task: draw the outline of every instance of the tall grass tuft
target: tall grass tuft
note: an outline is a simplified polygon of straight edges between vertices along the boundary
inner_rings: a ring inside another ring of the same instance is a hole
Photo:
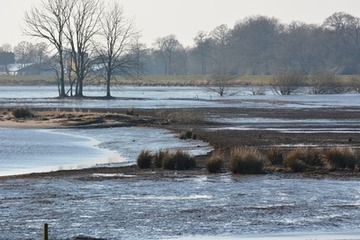
[[[187,170],[196,167],[196,160],[186,152],[179,150],[174,153],[171,152],[166,150],[167,151],[160,150],[155,154],[154,158],[154,162],[156,167],[170,170]]]
[[[353,169],[359,164],[359,160],[357,156],[357,154],[355,150],[350,148],[331,148],[325,150],[325,159],[330,166],[334,169]]]
[[[283,152],[279,147],[273,146],[272,146],[267,153],[267,156],[272,165],[282,165],[283,163],[284,158],[283,156]]]
[[[320,150],[312,148],[296,148],[294,149],[288,153],[284,160],[284,164],[285,166],[290,168],[295,172],[302,172],[306,170],[310,167],[323,167],[324,165],[322,158],[322,154]]]
[[[183,140],[190,139],[196,139],[197,137],[197,135],[193,133],[193,129],[189,129],[185,131],[182,131],[179,136],[179,138]]]
[[[251,148],[236,148],[231,151],[230,156],[230,169],[233,173],[238,174],[256,174],[263,173],[263,170],[265,162],[264,157],[257,149]]]
[[[138,156],[137,159],[137,165],[140,169],[144,169],[152,167],[151,166],[153,157],[150,151],[146,150],[142,150]]]
[[[156,168],[163,168],[165,164],[169,164],[170,160],[171,160],[172,156],[171,152],[168,150],[160,150],[156,152],[154,156],[154,163]]]
[[[196,167],[196,163],[195,159],[185,152],[180,150],[179,150],[175,152],[176,153],[172,156],[172,160],[175,164],[175,169],[178,170],[187,170]]]
[[[209,172],[212,173],[217,173],[221,172],[222,169],[224,164],[223,163],[223,156],[220,151],[214,151],[211,156],[206,163],[206,167]]]
[[[34,116],[33,112],[28,108],[26,107],[18,107],[13,109],[12,110],[12,115],[16,118],[18,119],[23,118],[29,118]]]
[[[126,115],[133,116],[135,115],[135,111],[134,107],[130,107],[126,109]]]

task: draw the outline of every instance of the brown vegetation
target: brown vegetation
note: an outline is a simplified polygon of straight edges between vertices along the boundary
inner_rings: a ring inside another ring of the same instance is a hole
[[[258,108],[236,109],[197,109],[196,114],[201,117],[199,121],[170,121],[159,118],[159,111],[167,115],[177,112],[182,114],[188,118],[193,111],[187,110],[154,110],[136,109],[136,115],[126,115],[126,109],[118,110],[87,110],[31,109],[33,117],[19,120],[13,116],[11,109],[3,109],[0,113],[0,126],[7,126],[12,125],[16,126],[47,127],[88,127],[139,126],[168,128],[178,134],[189,131],[196,134],[198,139],[208,142],[215,150],[213,155],[189,157],[187,153],[176,154],[163,149],[151,154],[151,167],[156,173],[163,174],[164,169],[178,170],[189,169],[189,173],[200,174],[211,172],[225,172],[229,171],[237,174],[252,173],[260,173],[277,171],[286,172],[319,172],[329,174],[339,171],[355,174],[359,174],[359,164],[357,147],[360,143],[360,136],[356,133],[318,133],[314,134],[304,133],[284,133],[276,131],[250,130],[211,130],[211,127],[218,127],[220,123],[203,120],[205,113],[211,115],[217,114],[225,117],[239,114],[251,117],[284,118],[291,118],[295,119],[304,118],[354,119],[358,119],[360,112],[345,108],[335,110],[331,109],[310,109],[306,111],[295,109],[289,111],[285,109],[262,109]],[[104,172],[119,172],[134,173],[142,176],[147,174],[146,170],[140,169],[150,167],[146,164],[138,168],[129,167],[125,168],[82,170],[84,173],[97,171]],[[293,148],[288,146],[299,144],[297,143],[314,145],[314,147]],[[60,174],[70,173],[75,171],[64,171]],[[347,147],[337,147],[346,143]],[[289,147],[280,147],[285,144]]]

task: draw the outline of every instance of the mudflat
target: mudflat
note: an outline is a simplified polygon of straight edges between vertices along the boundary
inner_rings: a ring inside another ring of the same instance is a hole
[[[154,109],[132,109],[131,111],[122,109],[83,109],[78,111],[66,109],[31,109],[33,116],[24,118],[15,118],[10,109],[0,109],[0,127],[49,128],[96,128],[137,126],[148,127],[165,128],[179,134],[184,131],[191,129],[196,138],[209,143],[214,149],[222,152],[225,158],[225,166],[223,171],[227,171],[227,159],[232,149],[239,147],[253,147],[265,153],[273,146],[279,146],[286,150],[290,150],[297,147],[317,147],[321,148],[338,147],[348,147],[357,149],[360,145],[360,108],[356,107],[318,108],[295,109],[287,108],[230,108],[223,108],[169,109],[164,110]],[[81,175],[91,175],[95,173],[123,173],[130,174],[145,178],[161,177],[167,174],[171,175],[173,171],[154,170],[140,170],[135,166],[129,166],[118,168],[95,168],[26,175],[27,177]],[[186,171],[183,174],[208,174],[206,167],[206,162],[210,154],[203,156],[197,156],[197,169]],[[324,174],[338,176],[360,176],[359,169],[337,172],[331,171],[312,171],[310,175]],[[285,172],[288,170],[281,168],[270,168],[269,171],[278,171]]]

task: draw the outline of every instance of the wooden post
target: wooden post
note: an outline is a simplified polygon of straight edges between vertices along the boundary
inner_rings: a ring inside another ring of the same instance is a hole
[[[49,224],[45,223],[43,225],[43,240],[48,240],[48,225]]]

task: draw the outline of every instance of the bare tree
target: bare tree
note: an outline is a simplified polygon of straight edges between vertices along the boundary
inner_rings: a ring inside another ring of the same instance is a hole
[[[4,43],[4,44],[0,46],[0,52],[12,52],[13,48],[12,47],[9,43]]]
[[[158,38],[155,43],[160,54],[163,60],[164,66],[164,73],[165,75],[169,75],[173,73],[172,71],[173,55],[174,51],[178,48],[182,48],[182,47],[179,42],[176,38],[175,35],[169,35],[169,36]]]
[[[109,4],[107,10],[103,12],[102,16],[100,20],[101,26],[99,36],[99,41],[96,45],[96,49],[99,59],[100,65],[104,68],[104,72],[103,76],[106,82],[106,97],[111,99],[111,83],[115,73],[119,73],[123,75],[131,75],[133,71],[136,71],[136,57],[131,53],[132,49],[132,42],[136,39],[138,34],[135,30],[135,26],[132,20],[125,17],[122,7],[116,1],[111,4]]]
[[[65,35],[66,27],[71,16],[73,8],[76,2],[75,0],[44,0],[40,7],[34,7],[29,11],[25,12],[25,22],[26,28],[23,29],[23,31],[26,35],[39,38],[44,40],[50,43],[54,47],[56,51],[57,61],[59,65],[58,83],[59,89],[59,97],[66,97],[65,84],[65,73],[66,59],[64,58],[65,46]]]
[[[344,84],[338,77],[336,73],[329,71],[323,71],[311,75],[310,77],[311,91],[312,94],[340,94],[346,92],[346,88]]]
[[[33,44],[29,42],[23,41],[14,47],[14,49],[15,59],[17,64],[21,67],[25,67],[27,63],[28,64],[34,62],[34,59],[35,49]]]
[[[207,35],[206,33],[201,31],[197,35],[194,39],[195,43],[195,47],[194,50],[195,54],[199,56],[200,58],[201,69],[201,73],[202,75],[206,75],[207,73],[207,63],[210,51],[210,40]]]
[[[15,61],[15,56],[13,52],[4,51],[0,49],[0,65],[3,65],[6,73],[8,75],[10,74],[8,66],[9,64],[13,64]]]
[[[216,69],[215,69],[211,75],[210,76],[209,82],[212,87],[208,88],[213,91],[214,91],[220,95],[221,97],[227,94],[228,89],[231,87],[231,81],[233,78],[230,74],[228,69],[225,67],[220,67]]]
[[[283,71],[285,72],[280,72],[274,76],[274,81],[273,90],[276,94],[283,95],[290,95],[295,93],[299,91],[300,88],[304,86],[304,84],[306,77],[303,75],[296,72],[290,71]]]
[[[69,42],[71,49],[71,68],[70,70],[74,72],[76,76],[76,88],[75,95],[81,97],[83,96],[83,86],[84,80],[90,71],[91,63],[90,53],[91,53],[92,40],[97,32],[99,31],[99,24],[98,24],[102,10],[102,7],[99,0],[81,0],[76,2],[70,18],[66,25],[67,29],[65,32],[65,36]]]

